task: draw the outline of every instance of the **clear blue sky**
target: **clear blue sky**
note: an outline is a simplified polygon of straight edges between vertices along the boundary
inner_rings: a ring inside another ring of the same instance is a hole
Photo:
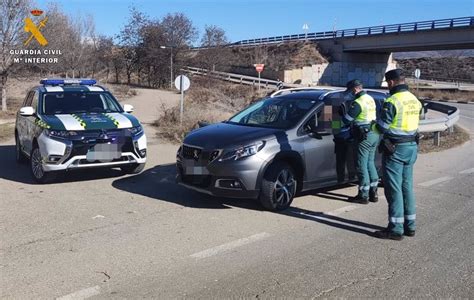
[[[388,1],[382,0],[280,0],[124,0],[37,0],[39,8],[44,10],[47,2],[57,2],[69,15],[82,14],[92,14],[95,20],[97,32],[103,34],[111,36],[118,33],[127,20],[129,8],[132,4],[151,17],[161,18],[168,13],[182,12],[190,18],[201,34],[205,25],[216,25],[224,29],[230,41],[287,34],[303,33],[302,27],[305,22],[309,25],[309,32],[328,31],[332,30],[335,24],[336,29],[341,29],[426,20],[470,16],[474,16],[474,0],[394,0]]]

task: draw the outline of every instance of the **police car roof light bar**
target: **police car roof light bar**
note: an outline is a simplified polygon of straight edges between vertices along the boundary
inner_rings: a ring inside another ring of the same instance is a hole
[[[47,85],[53,85],[51,86],[60,85],[94,85],[98,82],[94,79],[51,79],[45,78],[40,81],[40,84]]]

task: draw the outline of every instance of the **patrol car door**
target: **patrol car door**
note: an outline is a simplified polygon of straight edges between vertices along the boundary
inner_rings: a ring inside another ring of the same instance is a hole
[[[22,145],[24,151],[26,148],[25,146],[28,142],[28,117],[22,116],[18,111],[17,124],[16,128],[17,126],[18,137],[21,145]],[[30,91],[25,98],[24,103],[23,101],[22,107],[32,106],[31,105],[34,94],[34,91]]]
[[[26,106],[32,106],[35,110],[35,114],[32,116],[24,117],[26,128],[26,135],[25,142],[23,145],[25,152],[30,153],[31,153],[33,144],[33,140],[35,137],[36,129],[36,125],[35,120],[37,119],[38,107],[38,101],[39,95],[38,91],[35,91],[33,95],[29,101],[29,104]]]
[[[305,189],[321,187],[332,183],[337,180],[336,171],[336,167],[333,138],[327,114],[328,107],[322,105],[316,109],[316,110],[303,125],[301,133],[304,134],[303,142],[305,167],[306,171],[306,176],[304,186]]]

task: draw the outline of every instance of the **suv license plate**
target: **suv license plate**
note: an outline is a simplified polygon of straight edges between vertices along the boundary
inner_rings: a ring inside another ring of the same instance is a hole
[[[117,159],[121,157],[121,153],[119,149],[119,145],[115,144],[98,144],[94,146],[87,152],[86,159],[90,162],[97,161],[101,161],[106,162],[114,160],[112,159]]]

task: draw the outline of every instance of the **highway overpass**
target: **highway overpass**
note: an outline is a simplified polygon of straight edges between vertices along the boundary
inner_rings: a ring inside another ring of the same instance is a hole
[[[332,59],[331,63],[314,65],[295,70],[290,70],[285,73],[285,82],[290,83],[300,81],[304,84],[318,84],[341,85],[354,78],[361,78],[367,86],[376,87],[382,85],[384,71],[397,67],[391,56],[391,52],[400,52],[434,50],[469,49],[474,49],[474,16],[467,17],[425,21],[378,26],[323,32],[319,32],[243,40],[230,44],[231,47],[253,46],[295,41],[316,41],[321,50],[329,55]]]

